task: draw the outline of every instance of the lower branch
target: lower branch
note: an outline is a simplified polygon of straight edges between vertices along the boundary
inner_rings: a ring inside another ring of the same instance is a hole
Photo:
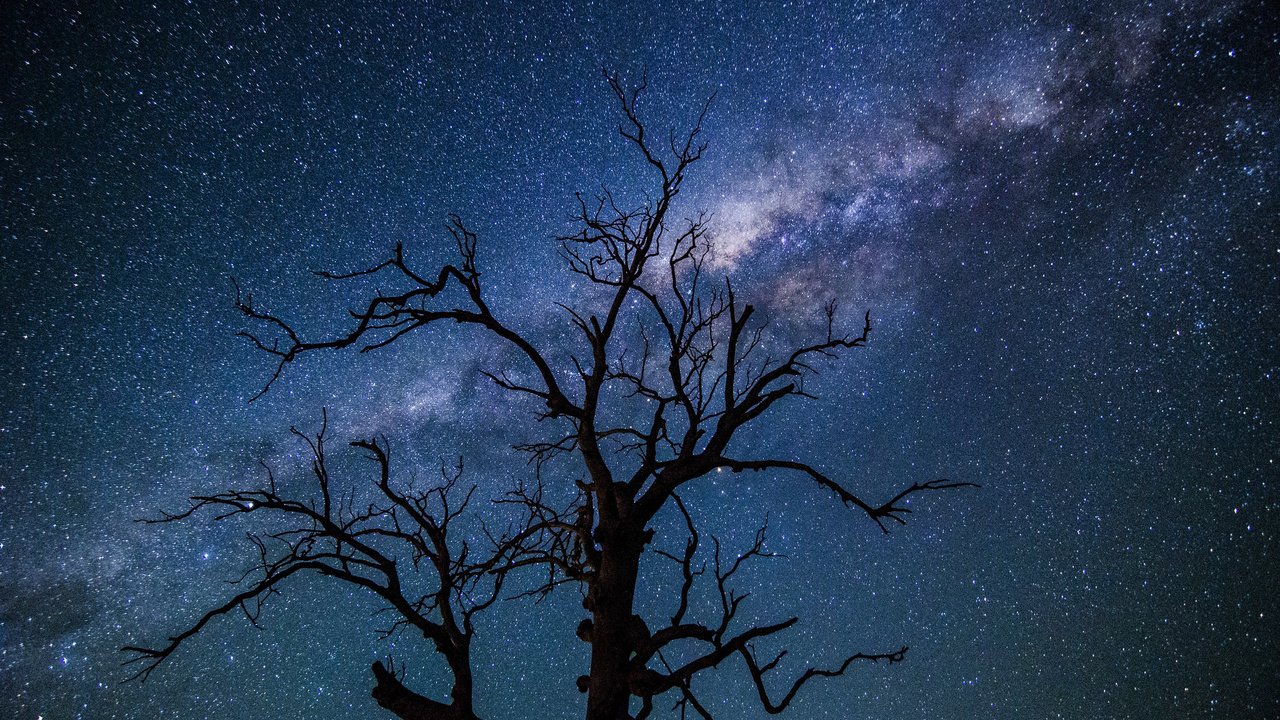
[[[371,694],[375,701],[382,707],[403,720],[476,720],[472,713],[460,713],[455,707],[432,700],[414,692],[404,685],[394,671],[394,665],[389,669],[380,661],[373,664],[372,671],[377,683]]]
[[[904,658],[908,648],[905,646],[896,651],[882,654],[869,654],[858,653],[849,657],[837,668],[832,670],[813,668],[807,669],[800,677],[795,680],[787,694],[777,703],[772,702],[765,687],[763,678],[766,673],[773,669],[785,654],[785,650],[764,666],[758,664],[750,647],[743,646],[738,649],[748,668],[764,709],[771,714],[778,714],[784,711],[806,683],[816,677],[834,677],[843,675],[856,660],[863,660],[874,662],[885,660],[890,664],[901,662]]]

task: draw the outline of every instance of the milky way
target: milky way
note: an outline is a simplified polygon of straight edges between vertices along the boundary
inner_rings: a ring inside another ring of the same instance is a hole
[[[740,548],[768,514],[775,560],[753,577],[752,619],[802,618],[788,638],[790,673],[858,651],[912,647],[904,664],[868,666],[805,691],[792,718],[1259,717],[1280,714],[1276,548],[1280,278],[1277,188],[1280,52],[1275,11],[1262,2],[1069,4],[793,3],[762,9],[707,3],[521,5],[516,3],[131,4],[17,2],[3,23],[2,348],[6,378],[0,430],[0,705],[21,718],[377,718],[368,664],[393,653],[422,692],[443,692],[442,664],[410,636],[378,641],[377,605],[353,590],[317,580],[293,584],[267,608],[261,631],[232,616],[212,624],[143,684],[122,682],[120,645],[161,641],[214,604],[253,557],[240,525],[143,526],[133,519],[182,506],[187,495],[260,482],[262,459],[291,483],[306,469],[288,427],[314,428],[327,407],[335,438],[385,435],[409,468],[462,456],[481,492],[496,496],[530,471],[509,447],[534,430],[478,372],[515,361],[474,334],[434,331],[371,354],[336,353],[295,363],[263,399],[248,403],[272,374],[270,360],[239,340],[232,279],[313,335],[336,332],[361,288],[323,282],[307,271],[376,264],[399,241],[422,269],[451,259],[445,219],[455,212],[480,234],[482,269],[498,313],[552,347],[567,326],[555,302],[588,297],[565,273],[552,238],[568,230],[576,191],[642,198],[647,168],[617,135],[618,116],[600,67],[651,80],[642,111],[656,132],[686,128],[709,96],[708,151],[680,198],[680,213],[710,212],[716,250],[709,267],[756,304],[778,343],[820,332],[823,302],[839,297],[842,321],[873,315],[873,342],[807,381],[817,400],[792,403],[750,439],[762,449],[805,457],[870,496],[943,475],[984,488],[916,502],[910,523],[888,535],[814,488],[770,478],[714,478],[688,498],[707,529]],[[574,681],[587,662],[571,631],[583,612],[569,591],[540,604],[507,602],[488,615],[475,650],[484,718],[581,717]],[[737,667],[702,679],[700,696],[728,719],[765,716]],[[660,618],[667,601],[650,585],[641,606]]]

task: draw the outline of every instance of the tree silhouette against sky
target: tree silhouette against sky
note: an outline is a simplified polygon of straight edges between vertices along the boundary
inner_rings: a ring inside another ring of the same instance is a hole
[[[590,649],[590,672],[577,680],[589,720],[646,719],[666,692],[681,717],[712,717],[692,686],[696,675],[733,658],[748,672],[766,712],[781,713],[811,680],[844,674],[857,660],[897,662],[908,648],[848,655],[840,664],[776,682],[770,675],[784,655],[757,656],[753,643],[796,625],[795,616],[767,624],[742,623],[738,613],[748,596],[732,584],[745,563],[767,557],[767,518],[748,548],[732,553],[701,533],[681,491],[712,474],[754,472],[811,483],[881,526],[904,523],[911,495],[973,484],[941,479],[913,483],[885,501],[867,501],[834,478],[799,459],[758,455],[737,438],[745,428],[767,423],[778,403],[811,397],[803,382],[819,362],[866,345],[872,328],[869,311],[854,332],[840,328],[834,299],[822,307],[826,331],[808,342],[784,348],[736,295],[731,282],[709,279],[708,216],[676,221],[672,208],[688,173],[707,149],[700,136],[708,102],[687,134],[654,138],[638,111],[647,81],[628,86],[616,74],[605,74],[623,116],[619,131],[643,160],[654,185],[643,204],[628,206],[608,191],[578,199],[574,233],[558,238],[565,263],[596,291],[583,308],[557,302],[581,344],[547,350],[491,312],[477,260],[477,236],[455,215],[448,224],[459,258],[430,275],[414,270],[398,244],[391,259],[355,273],[317,273],[332,281],[375,276],[398,291],[374,294],[338,337],[309,341],[291,324],[237,292],[237,308],[261,329],[240,334],[278,361],[260,396],[303,354],[354,346],[368,352],[388,345],[422,327],[442,325],[490,335],[522,356],[521,366],[483,372],[499,389],[536,400],[541,411],[529,421],[556,430],[544,439],[515,446],[531,460],[530,478],[499,498],[485,519],[506,515],[500,530],[483,521],[479,534],[457,530],[475,510],[461,464],[441,468],[438,482],[398,481],[387,439],[375,437],[349,443],[373,462],[372,500],[331,479],[325,420],[317,434],[292,431],[308,449],[315,486],[308,498],[284,490],[268,468],[263,486],[193,497],[188,508],[147,522],[173,522],[210,512],[217,521],[249,514],[269,517],[266,529],[249,535],[258,560],[239,581],[237,593],[160,647],[127,647],[142,679],[212,620],[239,611],[255,624],[265,601],[293,575],[320,575],[363,588],[382,600],[394,617],[385,634],[417,630],[441,654],[453,676],[448,698],[430,699],[411,690],[392,660],[373,664],[375,701],[403,720],[474,719],[478,685],[470,661],[476,616],[505,596],[543,597],[562,585],[578,588],[587,615],[575,633]],[[657,622],[638,615],[635,600],[646,550],[674,566],[679,579],[670,592],[671,614]],[[664,508],[678,513],[681,548],[668,550],[655,519]]]

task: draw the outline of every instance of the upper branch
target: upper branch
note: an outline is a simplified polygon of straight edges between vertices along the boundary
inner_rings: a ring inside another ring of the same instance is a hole
[[[818,484],[834,493],[846,505],[855,506],[862,510],[877,523],[884,533],[889,533],[884,520],[892,520],[900,524],[905,524],[905,515],[912,511],[900,503],[915,493],[966,487],[979,488],[977,483],[941,479],[912,484],[884,503],[873,505],[863,500],[832,479],[810,466],[801,462],[784,460],[739,460],[721,457],[718,464],[735,472],[779,469],[796,471],[807,475]]]
[[[581,412],[561,390],[553,370],[542,354],[525,338],[495,317],[484,299],[479,272],[476,266],[476,235],[465,227],[457,216],[450,216],[448,230],[453,237],[461,259],[460,265],[445,264],[431,280],[412,270],[405,261],[402,244],[397,243],[393,257],[366,269],[348,273],[316,272],[319,277],[330,280],[340,280],[394,271],[399,281],[408,283],[409,288],[400,293],[377,294],[366,303],[364,309],[349,312],[356,324],[345,333],[327,340],[304,341],[291,324],[270,312],[257,309],[251,295],[243,295],[236,284],[236,307],[246,317],[266,324],[284,337],[268,340],[248,331],[238,333],[260,349],[279,359],[272,375],[253,401],[264,395],[281,375],[286,365],[305,353],[318,350],[339,349],[363,342],[362,353],[389,345],[413,330],[441,321],[478,325],[514,346],[533,363],[543,383],[544,388],[507,387],[537,396],[545,402],[551,415],[579,416]],[[471,307],[433,309],[428,305],[452,284],[456,284],[464,292]]]
[[[778,385],[780,381],[813,370],[806,362],[813,356],[833,357],[841,351],[865,346],[872,330],[869,310],[865,313],[863,326],[859,335],[835,335],[833,322],[836,307],[833,301],[824,308],[827,321],[826,339],[796,349],[785,360],[765,369],[740,392],[731,377],[726,384],[725,391],[726,410],[717,427],[710,446],[716,451],[723,450],[736,430],[762,414],[783,397],[805,394],[795,382]],[[747,304],[741,317],[734,317],[734,330],[727,364],[734,367],[744,355],[738,354],[743,350],[740,346],[741,328],[752,312],[753,307]]]
[[[697,118],[692,130],[686,135],[682,143],[676,141],[674,134],[669,137],[669,149],[676,161],[675,170],[670,169],[647,136],[647,131],[637,111],[639,99],[648,88],[647,72],[643,74],[640,81],[628,89],[619,75],[605,70],[604,75],[620,106],[626,121],[619,126],[619,133],[638,147],[647,162],[661,172],[666,187],[677,191],[686,167],[700,159],[707,145],[698,141],[702,125],[714,99],[714,94],[708,98]]]
[[[834,330],[835,302],[825,305],[827,328],[823,340],[799,347],[777,362],[765,361],[759,368],[752,368],[751,355],[760,347],[762,331],[747,329],[755,309],[749,304],[739,308],[732,284],[726,283],[724,290],[713,292],[705,305],[691,302],[680,305],[680,321],[663,315],[672,345],[670,371],[676,400],[687,408],[688,423],[677,458],[654,465],[654,483],[635,502],[641,517],[652,518],[681,484],[699,478],[723,465],[722,457],[737,432],[758,418],[782,398],[793,396],[811,397],[796,377],[816,371],[811,364],[814,357],[835,357],[842,351],[865,346],[871,333],[870,313],[866,313],[860,334],[839,334]],[[706,432],[702,425],[713,422],[708,440],[700,442]],[[695,262],[691,274],[695,283],[701,266]],[[717,326],[727,323],[727,333],[716,333]],[[719,363],[719,371],[711,372],[712,363]],[[654,296],[649,302],[658,307],[658,299]],[[714,397],[720,404],[718,409],[712,405]],[[637,480],[632,486],[638,491],[641,485]]]

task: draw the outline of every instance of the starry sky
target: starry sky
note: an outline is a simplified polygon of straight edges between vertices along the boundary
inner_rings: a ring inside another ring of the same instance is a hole
[[[385,433],[406,471],[462,455],[482,495],[494,497],[530,471],[509,446],[534,432],[528,403],[511,403],[477,373],[513,360],[473,332],[423,332],[379,353],[309,356],[252,405],[273,364],[240,340],[231,277],[315,337],[338,331],[362,286],[321,282],[309,269],[351,270],[383,260],[397,241],[426,270],[452,257],[444,220],[456,212],[480,235],[480,262],[497,313],[550,348],[566,334],[557,301],[582,299],[555,252],[580,190],[640,198],[653,179],[616,131],[618,116],[600,67],[652,80],[640,110],[655,132],[687,129],[705,98],[716,95],[704,129],[709,148],[680,197],[679,214],[713,213],[714,275],[729,275],[782,341],[813,336],[824,300],[839,296],[845,320],[872,311],[874,339],[807,382],[818,400],[791,402],[749,438],[762,451],[809,459],[870,499],[936,476],[981,483],[982,490],[922,497],[909,524],[888,536],[811,485],[780,477],[712,477],[685,496],[705,530],[741,548],[768,514],[774,558],[746,577],[753,620],[802,619],[787,637],[789,674],[860,651],[912,648],[904,664],[869,666],[805,690],[791,718],[1261,717],[1279,711],[1277,518],[1280,444],[1279,30],[1264,1],[675,3],[45,2],[21,0],[4,9],[0,210],[0,704],[19,718],[375,718],[368,664],[393,653],[422,693],[441,692],[440,662],[410,636],[379,642],[377,605],[359,593],[315,579],[290,584],[255,629],[234,616],[213,624],[143,684],[124,684],[119,645],[159,642],[213,605],[252,558],[240,524],[149,527],[134,522],[197,492],[256,485],[262,458],[288,481],[306,469],[288,427],[314,430],[327,407],[334,441]],[[475,652],[484,718],[581,717],[573,678],[586,670],[575,592],[542,603],[506,602],[484,617]],[[694,685],[722,718],[764,717],[739,668],[729,665]],[[670,603],[656,566],[639,604],[657,618]],[[367,482],[368,467],[338,458],[347,483]]]

